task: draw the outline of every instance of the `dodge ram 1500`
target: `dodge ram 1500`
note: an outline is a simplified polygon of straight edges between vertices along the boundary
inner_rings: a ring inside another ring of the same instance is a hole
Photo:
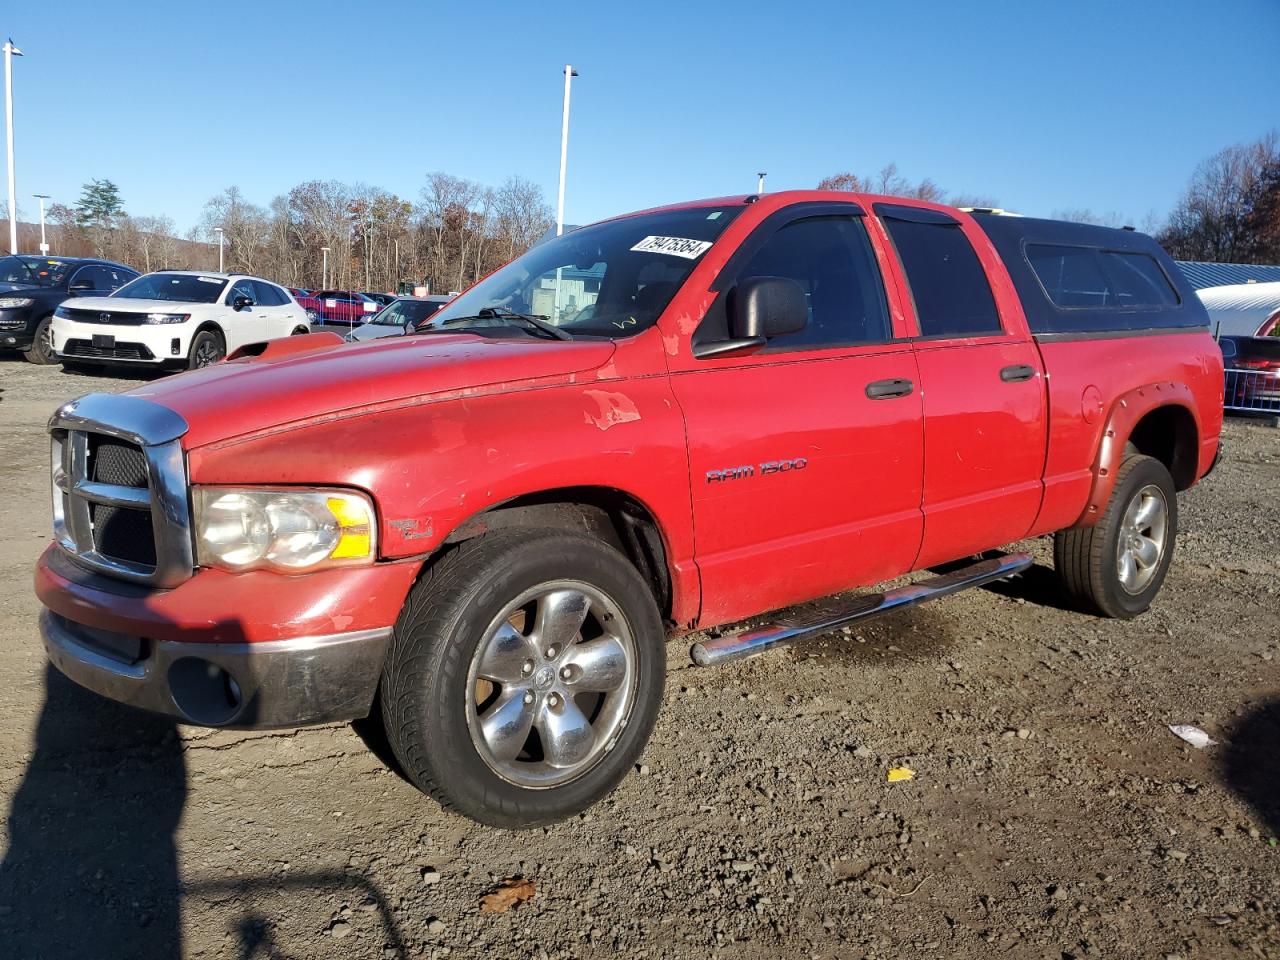
[[[573,815],[608,793],[638,758],[660,707],[668,638],[927,570],[908,586],[844,598],[693,645],[694,661],[708,665],[1020,571],[1031,557],[989,550],[1047,534],[1065,595],[1091,614],[1131,618],[1150,606],[1174,558],[1178,494],[1205,476],[1217,459],[1224,371],[1203,307],[1162,248],[1139,232],[956,210],[932,203],[850,193],[792,192],[686,203],[607,220],[540,244],[451,302],[420,334],[353,345],[324,332],[248,347],[215,365],[115,395],[91,394],[62,406],[51,419],[53,540],[35,570],[47,655],[68,676],[98,693],[195,724],[269,728],[379,715],[405,775],[448,807],[488,824],[523,827]]]

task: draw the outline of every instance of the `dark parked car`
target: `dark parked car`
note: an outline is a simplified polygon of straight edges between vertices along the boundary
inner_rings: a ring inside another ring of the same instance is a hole
[[[397,299],[397,295],[392,293],[372,292],[366,291],[362,294],[383,306],[388,305]]]
[[[51,319],[56,307],[69,297],[84,296],[105,296],[139,276],[138,272],[121,264],[103,260],[83,258],[61,258],[24,255],[0,256],[0,349],[23,351],[27,360],[41,365],[58,362],[52,351],[49,332]]]
[[[409,297],[396,298],[364,324],[354,328],[345,338],[350,341],[362,341],[402,335],[414,332],[425,321],[450,301],[451,297],[442,295],[421,298]]]

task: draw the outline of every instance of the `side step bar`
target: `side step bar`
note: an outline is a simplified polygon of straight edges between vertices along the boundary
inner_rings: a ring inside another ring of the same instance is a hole
[[[852,623],[867,620],[894,610],[908,608],[926,601],[1013,576],[1031,566],[1033,558],[1024,552],[989,558],[950,572],[885,592],[838,602],[815,611],[809,610],[766,626],[693,644],[690,653],[697,666],[710,666],[757,655],[771,649],[834,630]]]

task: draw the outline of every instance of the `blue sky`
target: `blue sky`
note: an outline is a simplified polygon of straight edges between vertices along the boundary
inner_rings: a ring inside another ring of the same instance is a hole
[[[1121,2],[873,2],[414,3],[402,2],[73,3],[5,5],[0,27],[27,55],[15,61],[18,196],[21,213],[34,219],[36,192],[72,203],[89,177],[112,178],[134,215],[168,214],[183,231],[195,222],[205,200],[233,183],[259,204],[307,179],[362,180],[416,200],[426,171],[441,170],[495,185],[512,172],[534,180],[555,200],[563,64],[571,61],[583,74],[574,86],[566,219],[575,223],[664,202],[754,190],[756,170],[768,170],[768,189],[806,187],[839,170],[871,173],[892,161],[912,180],[928,176],[948,190],[996,196],[1004,206],[1031,214],[1083,207],[1125,214],[1133,223],[1170,209],[1198,161],[1225,145],[1254,138],[1280,124],[1280,0]]]

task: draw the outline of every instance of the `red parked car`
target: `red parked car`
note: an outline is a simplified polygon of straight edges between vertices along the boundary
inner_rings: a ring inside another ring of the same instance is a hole
[[[314,327],[333,328],[341,332],[363,323],[381,308],[381,304],[362,293],[346,290],[319,290],[297,299],[307,312]]]
[[[966,559],[1027,537],[1052,536],[1061,589],[1080,609],[1132,618],[1152,604],[1174,557],[1179,494],[1210,472],[1218,454],[1224,369],[1202,305],[1157,242],[1134,231],[964,212],[932,203],[847,193],[792,192],[696,202],[619,217],[545,241],[437,312],[426,333],[351,345],[328,333],[276,340],[203,370],[119,395],[92,394],[63,406],[51,419],[54,538],[35,570],[46,650],[59,670],[100,694],[200,725],[286,727],[381,714],[394,753],[413,782],[451,808],[486,823],[518,828],[571,816],[606,795],[639,757],[659,711],[669,638],[960,560],[960,569],[692,645],[695,663],[711,665],[1025,569],[1025,552]]]

